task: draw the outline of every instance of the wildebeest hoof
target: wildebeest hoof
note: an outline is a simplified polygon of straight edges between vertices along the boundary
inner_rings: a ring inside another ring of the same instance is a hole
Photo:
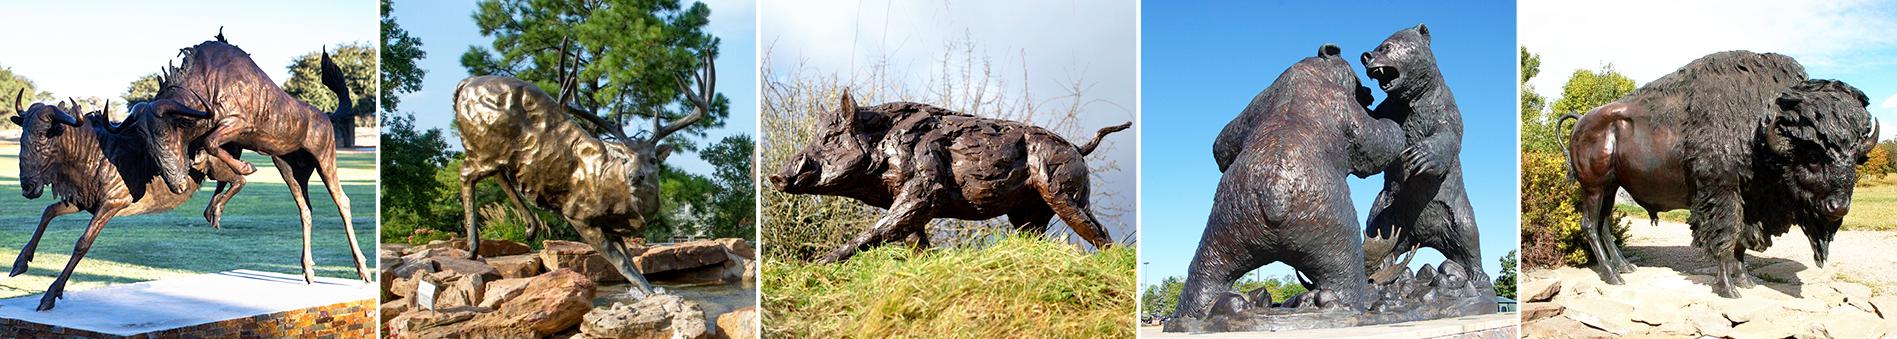
[[[247,162],[239,162],[233,169],[237,174],[246,176],[252,174],[256,172],[255,166]]]
[[[1245,295],[1234,292],[1228,291],[1218,295],[1213,306],[1208,312],[1212,316],[1236,314],[1245,310],[1250,304]]]
[[[32,259],[30,254],[24,254],[17,260],[8,276],[10,277],[17,276],[26,272],[29,268],[29,264]]]

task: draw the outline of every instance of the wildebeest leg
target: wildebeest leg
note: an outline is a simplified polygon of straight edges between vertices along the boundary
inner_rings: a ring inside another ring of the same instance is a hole
[[[597,249],[601,249],[601,254],[624,276],[631,280],[637,292],[641,293],[640,298],[651,295],[653,290],[649,282],[635,266],[624,244],[625,236],[621,234],[590,225],[571,220],[568,220],[585,241]]]
[[[101,232],[106,223],[115,216],[121,209],[130,204],[129,197],[109,200],[94,214],[85,232],[77,242],[68,263],[43,295],[41,301],[36,310],[45,311],[53,308],[56,300],[62,297],[64,288],[80,260],[87,254],[95,239]]]
[[[490,167],[464,162],[460,174],[461,181],[460,194],[463,208],[464,222],[469,243],[467,252],[467,259],[473,259],[478,258],[480,239],[478,214],[475,205],[474,190],[479,181],[496,172]]]
[[[533,211],[524,202],[524,200],[516,189],[518,186],[518,181],[515,175],[510,171],[500,171],[502,183],[501,187],[505,194],[509,199],[515,210],[515,212],[527,221],[526,239],[530,242],[534,241],[540,232],[551,232]]]
[[[211,179],[218,181],[212,200],[205,210],[205,218],[214,229],[221,229],[221,218],[225,207],[229,202],[247,183],[246,177],[242,175],[231,175],[229,176],[215,176]],[[225,151],[231,153],[234,158],[241,158],[242,149],[228,146]],[[217,171],[207,168],[203,171],[209,176]]]
[[[240,175],[249,175],[255,172],[254,166],[246,162],[239,160],[229,153],[225,151],[224,144],[237,133],[248,128],[250,124],[247,120],[234,117],[228,117],[219,121],[217,126],[206,138],[206,145],[205,150],[224,163]]]
[[[45,208],[36,230],[18,256],[9,276],[17,276],[27,271],[35,253],[37,245],[50,221],[56,217],[79,212],[79,208],[65,201],[61,201],[50,205]]]
[[[350,202],[341,186],[341,180],[337,173],[333,151],[333,147],[330,147],[331,153],[325,157],[315,157],[316,173],[320,175],[337,208],[343,222],[345,233],[360,280],[369,283],[370,279],[366,265],[366,258],[361,251],[353,225]],[[308,172],[302,172],[303,182],[307,186],[308,178]]]
[[[1595,262],[1594,266],[1604,282],[1615,285],[1624,284],[1609,248],[1616,246],[1609,237],[1604,239],[1602,229],[1609,228],[1607,217],[1611,215],[1613,206],[1614,192],[1618,188],[1612,185],[1600,186],[1592,186],[1584,185],[1581,211],[1582,215],[1582,232],[1586,237],[1590,252]]]
[[[310,169],[288,159],[285,155],[272,157],[275,166],[279,171],[288,187],[299,212],[303,234],[302,261],[303,274],[306,284],[313,283],[314,276],[311,231],[312,233],[312,223],[311,209],[307,193],[307,180]]]

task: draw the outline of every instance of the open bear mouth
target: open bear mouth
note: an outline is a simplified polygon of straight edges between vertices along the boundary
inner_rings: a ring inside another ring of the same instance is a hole
[[[1391,88],[1393,81],[1400,76],[1399,71],[1394,66],[1374,66],[1367,69],[1367,75],[1378,83],[1380,89],[1388,91]]]

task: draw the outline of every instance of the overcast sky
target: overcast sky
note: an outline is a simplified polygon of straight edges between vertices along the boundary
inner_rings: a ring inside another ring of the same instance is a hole
[[[1857,0],[1812,2],[1755,0],[1729,1],[1698,0],[1678,1],[1611,0],[1607,1],[1523,1],[1520,7],[1520,44],[1542,57],[1540,76],[1530,81],[1537,93],[1551,100],[1558,99],[1561,85],[1575,69],[1593,70],[1609,64],[1641,85],[1673,71],[1695,59],[1714,52],[1739,49],[1786,54],[1798,60],[1812,78],[1842,79],[1871,96],[1871,111],[1889,131],[1897,124],[1897,66],[1897,2]],[[1889,139],[1897,135],[1886,132],[1882,138]]]
[[[1068,140],[1083,144],[1095,129],[1134,120],[1138,85],[1136,2],[1132,1],[980,1],[779,1],[762,4],[759,37],[775,72],[803,71],[807,75],[832,75],[850,82],[872,62],[887,61],[890,73],[911,76],[905,84],[920,87],[932,73],[937,75],[950,41],[973,42],[975,58],[988,60],[1009,88],[1001,89],[1012,95],[1019,93],[1024,65],[1027,70],[1026,86],[1040,107],[1065,107],[1069,101],[1048,99],[1068,93],[1066,86],[1077,79],[1090,85],[1087,100],[1104,100],[1084,107],[1080,124],[1087,135],[1067,135]],[[1133,211],[1137,173],[1135,140],[1141,125],[1136,122],[1131,130],[1107,137],[1119,146],[1103,150],[1123,168],[1108,175],[1094,187],[1116,187],[1120,195],[1112,199],[1094,198],[1095,205],[1114,206],[1129,212],[1117,220],[1103,220],[1115,240],[1129,235],[1137,215]],[[1067,231],[1063,225],[1054,230]]]
[[[34,81],[40,90],[52,92],[56,97],[119,97],[138,77],[158,71],[169,62],[179,61],[178,50],[212,39],[222,25],[228,41],[250,54],[254,62],[278,84],[288,79],[288,67],[295,56],[346,43],[372,44],[378,39],[377,2],[367,0],[333,1],[191,1],[189,6],[175,1],[38,1],[10,2],[0,9],[0,21],[6,24],[7,32],[0,40],[0,64]]]

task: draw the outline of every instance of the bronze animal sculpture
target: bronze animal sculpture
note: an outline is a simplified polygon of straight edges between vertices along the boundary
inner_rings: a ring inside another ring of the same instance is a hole
[[[620,273],[636,284],[634,292],[649,295],[653,289],[634,264],[624,242],[639,235],[649,220],[655,217],[660,203],[659,168],[672,149],[662,143],[664,138],[702,119],[711,108],[715,87],[715,66],[707,56],[700,71],[692,75],[695,89],[680,77],[679,84],[696,109],[690,114],[661,127],[656,125],[650,138],[636,139],[625,136],[618,127],[601,121],[589,112],[569,112],[569,108],[529,82],[502,76],[477,76],[460,81],[454,93],[456,119],[466,156],[460,168],[462,202],[471,258],[479,254],[480,241],[473,189],[480,180],[498,175],[503,190],[517,211],[527,211],[525,200],[559,215],[575,227],[582,238],[605,256]],[[600,125],[613,139],[599,139],[569,119],[569,115]]]
[[[1580,183],[1583,197],[1582,224],[1597,273],[1609,284],[1623,284],[1620,274],[1636,267],[1622,255],[1606,223],[1614,205],[1615,191],[1622,189],[1651,214],[1678,209],[1691,209],[1692,245],[1704,251],[1717,263],[1718,275],[1713,291],[1724,298],[1739,298],[1738,288],[1754,286],[1743,263],[1745,249],[1764,250],[1775,236],[1788,232],[1792,223],[1801,226],[1813,250],[1816,265],[1825,265],[1830,243],[1848,211],[1856,178],[1855,166],[1865,161],[1880,132],[1867,110],[1868,97],[1852,86],[1835,80],[1807,80],[1802,65],[1782,54],[1727,51],[1704,56],[1612,103],[1594,109],[1579,117],[1567,146],[1570,177]]]
[[[311,209],[307,192],[311,174],[320,174],[340,214],[359,278],[368,282],[369,274],[354,231],[350,203],[337,175],[331,115],[287,94],[260,69],[241,48],[219,41],[207,41],[180,51],[184,61],[177,67],[168,66],[161,75],[160,88],[153,101],[160,110],[187,109],[209,112],[214,116],[211,122],[184,125],[187,140],[193,140],[190,149],[207,153],[241,176],[255,172],[253,165],[237,159],[239,151],[247,149],[271,156],[297,204],[305,239],[302,254],[303,275],[307,283],[314,280],[314,259],[310,249]],[[339,70],[325,52],[322,57],[324,84],[339,97],[338,112],[348,112],[349,92],[343,81],[328,81],[333,77],[340,77]],[[183,178],[185,167],[181,164],[162,164],[167,180]],[[241,187],[241,182],[225,192],[221,182],[214,201],[228,201]],[[207,210],[207,219],[216,219],[222,209]]]
[[[1228,291],[1242,274],[1274,262],[1283,262],[1309,277],[1313,297],[1288,302],[1289,307],[1316,307],[1361,311],[1369,307],[1375,298],[1365,274],[1360,228],[1345,180],[1348,175],[1367,177],[1384,169],[1386,164],[1397,160],[1405,144],[1399,125],[1391,120],[1372,118],[1366,108],[1371,99],[1337,46],[1326,44],[1313,57],[1306,57],[1287,69],[1223,129],[1214,145],[1215,157],[1223,173],[1209,220],[1189,269],[1174,317],[1200,320],[1212,315],[1235,313],[1246,308],[1239,295]],[[1212,307],[1221,301],[1227,308]],[[1267,295],[1262,305],[1271,305]]]
[[[824,263],[846,260],[860,250],[906,237],[928,247],[926,224],[934,218],[984,220],[1006,215],[1015,228],[1038,234],[1045,231],[1052,218],[1058,215],[1075,233],[1097,248],[1104,248],[1113,242],[1089,209],[1089,172],[1084,160],[1107,134],[1130,128],[1130,123],[1103,128],[1085,145],[1077,146],[1040,127],[1013,121],[983,118],[920,103],[899,102],[859,108],[846,90],[836,111],[822,118],[822,132],[769,179],[776,190],[793,194],[817,194],[847,197],[890,211],[866,232],[817,260]]]
[[[1434,248],[1445,257],[1460,264],[1472,281],[1483,287],[1490,285],[1487,274],[1480,269],[1481,258],[1477,225],[1464,183],[1459,159],[1463,127],[1459,109],[1430,48],[1431,36],[1427,26],[1419,25],[1396,32],[1372,50],[1360,55],[1367,74],[1388,96],[1369,113],[1376,118],[1393,120],[1402,125],[1407,144],[1400,161],[1391,162],[1383,171],[1384,187],[1372,204],[1364,234],[1365,267],[1381,284],[1393,276],[1393,271],[1409,269],[1394,259],[1408,249],[1412,257],[1417,246]]]
[[[82,260],[106,224],[114,217],[167,211],[187,201],[197,190],[201,174],[192,175],[193,179],[178,182],[176,187],[166,188],[157,158],[183,158],[183,149],[147,144],[148,137],[183,145],[182,134],[172,129],[133,128],[124,134],[111,133],[104,124],[87,125],[87,121],[106,121],[104,112],[76,117],[70,113],[84,111],[75,101],[69,108],[36,103],[29,108],[15,107],[17,115],[10,120],[23,128],[19,161],[22,196],[34,200],[43,195],[45,185],[51,185],[55,196],[60,200],[46,207],[34,233],[20,253],[9,276],[15,276],[24,273],[49,222],[55,217],[85,211],[94,215],[77,244],[68,263],[43,296],[37,309],[43,311],[53,308],[78,262]],[[209,118],[208,113],[180,107],[158,109],[142,104],[136,107],[133,116],[150,121],[172,117],[195,119]]]

